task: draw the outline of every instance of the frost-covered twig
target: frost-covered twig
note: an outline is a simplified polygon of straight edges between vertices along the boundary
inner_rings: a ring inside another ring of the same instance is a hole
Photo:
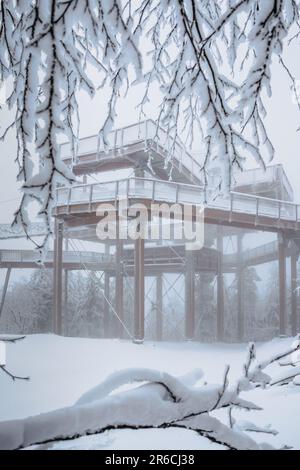
[[[5,365],[0,365],[0,369],[8,376],[14,381],[17,380],[29,380],[29,377],[19,376],[11,372],[7,369]],[[17,337],[0,337],[0,342],[11,343],[15,344],[15,343],[24,339],[25,339],[25,336],[19,336]]]
[[[26,338],[25,336],[19,336],[17,337],[12,337],[14,338],[8,337],[0,337],[0,342],[17,343],[15,342],[20,341]]]
[[[30,379],[29,377],[21,376],[16,375],[8,370],[5,366],[1,365],[0,364],[0,369],[14,381],[18,380],[22,380],[27,381]]]

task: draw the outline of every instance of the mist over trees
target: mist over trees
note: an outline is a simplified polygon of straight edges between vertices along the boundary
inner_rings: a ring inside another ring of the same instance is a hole
[[[17,334],[48,333],[52,331],[52,318],[51,314],[53,302],[52,285],[52,270],[46,269],[35,269],[28,279],[25,278],[14,283],[11,290],[7,294],[4,310],[0,323],[2,332]],[[104,320],[103,316],[104,306],[104,301],[101,292],[103,284],[94,271],[90,271],[85,274],[78,272],[69,273],[68,284],[68,302],[65,308],[64,323],[64,332],[67,336],[100,337],[104,336]]]

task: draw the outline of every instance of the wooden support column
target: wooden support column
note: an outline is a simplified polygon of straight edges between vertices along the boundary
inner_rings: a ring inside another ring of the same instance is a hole
[[[54,265],[53,288],[54,299],[53,322],[53,329],[55,334],[62,335],[62,266],[63,244],[63,221],[55,219],[55,229],[54,252]]]
[[[245,329],[244,306],[243,278],[244,276],[243,270],[242,249],[242,244],[243,234],[238,233],[237,238],[237,272],[236,270],[237,278],[237,311],[238,341],[244,341]]]
[[[64,295],[63,305],[64,309],[64,335],[67,335],[68,333],[68,323],[69,319],[68,310],[68,287],[69,283],[68,281],[69,275],[69,271],[66,269],[64,269],[64,287],[63,291]]]
[[[224,341],[224,290],[223,267],[223,230],[222,226],[217,226],[217,242],[218,260],[217,283],[217,337],[218,341]]]
[[[123,294],[123,265],[122,261],[123,255],[123,241],[117,238],[116,243],[116,261],[115,284],[115,306],[116,312],[118,316],[117,321],[117,336],[122,338],[124,332],[122,323],[124,319],[123,300],[124,295]]]
[[[7,268],[5,278],[4,284],[2,292],[1,302],[0,307],[0,319],[2,314],[5,302],[6,295],[9,283],[9,282],[11,271],[12,268]]]
[[[144,316],[145,290],[144,283],[145,285],[144,276],[144,239],[140,238],[135,241],[134,262],[134,342],[142,343],[144,339]]]
[[[65,330],[64,333],[67,334],[68,326],[68,276],[69,278],[68,273],[69,275],[68,269],[64,269],[64,303],[63,301],[64,309],[64,326]],[[65,240],[65,249],[64,247],[65,252],[68,252],[69,242],[67,237]]]
[[[110,276],[108,272],[105,272],[104,275],[104,313],[103,311],[104,317],[104,335],[105,337],[109,337],[110,333],[110,307],[109,303],[110,299]]]
[[[292,335],[294,335],[295,336],[298,332],[298,295],[296,290],[297,288],[297,276],[298,278],[297,265],[299,254],[297,253],[293,253],[291,257],[291,323]]]
[[[278,236],[278,250],[279,272],[279,329],[280,335],[286,335],[286,258],[285,247],[286,243],[285,242],[284,235],[279,233]]]
[[[156,277],[156,338],[159,342],[160,341],[162,340],[163,332],[163,276],[164,275],[160,274]]]
[[[194,255],[193,251],[186,250],[186,259],[185,282],[185,336],[186,340],[193,340],[195,333],[195,283],[194,260]]]

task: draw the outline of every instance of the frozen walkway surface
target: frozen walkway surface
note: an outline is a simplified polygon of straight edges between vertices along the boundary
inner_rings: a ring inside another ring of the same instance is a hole
[[[225,364],[231,364],[231,381],[239,376],[246,353],[246,344],[218,344],[208,345],[196,343],[152,343],[148,342],[143,345],[135,345],[128,341],[66,338],[57,337],[52,335],[33,335],[14,345],[8,345],[7,356],[7,367],[17,374],[30,375],[30,382],[11,382],[4,374],[0,374],[0,421],[26,417],[73,404],[86,391],[98,384],[112,372],[130,367],[140,367],[161,370],[178,376],[183,375],[194,369],[201,368],[205,374],[204,380],[210,383],[221,383]],[[247,413],[234,411],[234,416],[238,419],[252,420],[255,424],[264,426],[269,424],[279,432],[276,437],[258,434],[250,434],[260,442],[269,442],[277,447],[288,445],[300,450],[300,387],[290,385],[283,387],[272,387],[266,390],[256,390],[247,393],[246,398],[263,407],[263,411]],[[201,449],[221,448],[191,431],[175,429],[161,430],[138,430],[110,431],[103,434],[85,437],[79,439],[40,446],[41,448],[108,449]],[[260,360],[278,351],[287,349],[291,343],[291,339],[276,339],[258,347],[258,355]],[[222,410],[218,415],[226,422],[227,414]],[[279,374],[278,365],[271,369],[275,376]]]

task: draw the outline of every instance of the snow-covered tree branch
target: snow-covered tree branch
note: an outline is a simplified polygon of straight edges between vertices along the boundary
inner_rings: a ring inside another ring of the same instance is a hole
[[[13,91],[8,100],[9,107],[15,111],[15,117],[9,129],[1,129],[3,139],[11,127],[16,127],[18,146],[17,161],[19,168],[18,179],[23,182],[23,198],[15,216],[15,223],[21,223],[25,230],[28,225],[27,209],[29,201],[38,200],[40,212],[48,226],[48,234],[40,248],[44,247],[51,230],[50,217],[57,184],[74,181],[72,173],[60,160],[59,143],[62,136],[71,141],[74,154],[77,150],[77,140],[80,123],[77,98],[79,89],[85,89],[92,97],[99,85],[110,84],[111,94],[106,118],[99,132],[99,142],[107,146],[107,134],[113,127],[117,102],[121,89],[136,82],[145,82],[145,92],[140,105],[141,116],[149,99],[149,91],[153,83],[159,83],[163,98],[157,123],[164,126],[174,143],[179,133],[190,145],[198,127],[202,136],[202,147],[206,147],[203,169],[204,179],[211,160],[216,160],[222,171],[220,187],[227,191],[231,184],[233,166],[242,168],[246,157],[254,158],[263,166],[262,150],[266,149],[271,159],[274,152],[264,124],[265,109],[263,102],[264,91],[270,94],[271,64],[273,59],[281,57],[283,41],[292,28],[298,28],[299,0],[174,0],[81,0],[77,1],[53,0],[3,0],[0,4],[0,80],[13,80]],[[34,164],[36,153],[39,160],[38,165]],[[168,156],[172,160],[172,144]],[[98,80],[95,84],[95,68]]]
[[[222,383],[217,386],[199,382],[203,377],[203,373],[200,369],[179,378],[152,369],[130,369],[114,373],[103,382],[83,395],[73,406],[46,413],[30,418],[0,423],[0,449],[14,449],[61,439],[70,439],[84,435],[101,433],[113,429],[181,428],[195,431],[213,442],[235,450],[250,450],[271,449],[269,444],[259,444],[247,435],[245,431],[258,433],[277,434],[274,429],[257,426],[249,421],[239,423],[232,416],[232,409],[251,411],[262,409],[252,402],[246,400],[240,396],[241,392],[246,392],[256,387],[267,387],[272,378],[264,371],[268,366],[288,357],[300,349],[300,341],[298,337],[294,345],[289,349],[261,362],[256,361],[255,345],[250,344],[242,375],[236,383],[231,384],[229,379],[230,367],[226,366]],[[224,424],[212,414],[219,409],[230,409],[230,425]],[[136,386],[126,391],[117,391],[120,387],[129,384]]]

